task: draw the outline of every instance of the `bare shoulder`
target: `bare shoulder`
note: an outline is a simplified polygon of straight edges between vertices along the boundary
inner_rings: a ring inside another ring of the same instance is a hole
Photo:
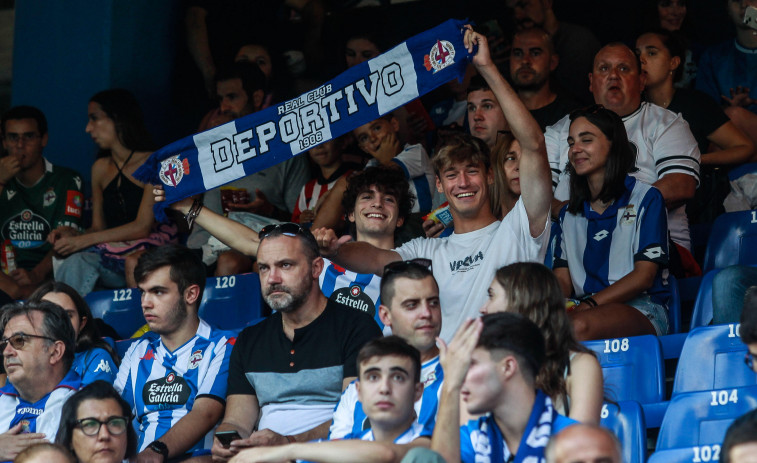
[[[590,353],[580,352],[574,352],[570,363],[571,377],[578,378],[583,377],[590,374],[593,375],[601,371],[601,367],[596,357]]]

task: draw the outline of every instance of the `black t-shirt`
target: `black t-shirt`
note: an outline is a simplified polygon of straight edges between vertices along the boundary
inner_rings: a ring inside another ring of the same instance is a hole
[[[582,106],[581,104],[569,96],[558,94],[555,100],[544,107],[530,111],[531,114],[538,123],[543,131],[545,131],[547,127],[554,124],[574,110]]]
[[[710,96],[700,91],[692,89],[677,89],[667,109],[675,113],[680,113],[687,122],[698,144],[701,153],[708,153],[709,141],[706,137],[730,120],[718,103],[713,100]]]
[[[283,332],[281,313],[277,312],[258,324],[244,329],[237,338],[230,360],[228,395],[241,394],[270,397],[276,395],[276,391],[265,391],[255,390],[262,384],[275,384],[277,375],[293,377],[292,373],[306,372],[297,376],[297,380],[303,382],[302,390],[319,393],[336,388],[338,398],[341,393],[343,378],[357,376],[356,360],[359,351],[366,342],[382,335],[377,323],[366,313],[328,301],[325,310],[310,324],[295,331],[294,340],[289,340]],[[338,370],[341,374],[336,377],[329,372]]]

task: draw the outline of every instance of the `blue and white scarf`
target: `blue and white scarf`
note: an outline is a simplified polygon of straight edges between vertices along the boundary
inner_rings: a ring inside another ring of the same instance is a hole
[[[512,454],[506,446],[504,439],[492,415],[480,419],[479,432],[475,440],[474,449],[486,449],[488,456],[488,461],[485,455],[480,461],[500,462],[511,461],[518,463],[537,463],[543,461],[545,448],[553,431],[553,426],[558,414],[554,409],[550,398],[539,389],[536,395],[533,407],[516,455],[512,461]]]
[[[166,202],[156,204],[155,213],[158,220],[165,220],[164,208],[170,203],[209,190],[270,167],[374,120],[455,78],[461,79],[471,56],[463,45],[464,21],[450,20],[409,39],[383,54],[351,68],[325,84],[293,99],[200,133],[176,141],[155,152],[133,175],[138,181],[164,185]]]

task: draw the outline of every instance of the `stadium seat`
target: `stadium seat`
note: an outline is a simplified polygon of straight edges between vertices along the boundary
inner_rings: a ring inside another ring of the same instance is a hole
[[[757,174],[757,163],[746,163],[748,164],[743,164],[730,170],[728,174],[729,180],[733,181],[744,175],[749,174]]]
[[[676,372],[673,390],[674,395],[679,393],[748,386],[757,384],[757,375],[743,362],[747,347],[740,341],[738,324],[728,324],[695,328],[689,333],[683,347]]]
[[[681,332],[681,298],[677,279],[672,274],[668,276],[668,282],[671,294],[668,304],[669,328],[668,334],[673,334]]]
[[[634,400],[642,404],[662,402],[664,398],[664,367],[660,343],[656,336],[647,335],[634,337],[589,341],[583,343],[590,349],[595,352],[603,371],[605,391],[609,398],[616,401]]]
[[[644,463],[646,455],[646,427],[641,407],[636,401],[621,401],[616,404],[610,403],[604,403],[601,412],[601,425],[610,430],[617,436],[622,445],[623,451],[623,461],[627,463]]]
[[[722,214],[715,220],[706,251],[703,270],[705,273],[716,268],[722,268],[738,264],[744,265],[757,264],[757,252],[753,252],[757,247],[757,210],[750,210]]]
[[[263,305],[260,287],[260,281],[257,273],[249,273],[228,276],[208,278],[199,310],[200,317],[211,325],[222,329],[231,330],[244,328],[262,317],[262,309]]]
[[[115,329],[118,334],[124,339],[128,338],[136,331],[146,323],[142,313],[140,291],[136,288],[127,288],[125,289],[108,290],[92,292],[86,295],[85,299],[91,310],[93,317],[100,318],[106,323]]]
[[[697,295],[692,315],[690,326],[690,331],[697,327],[709,325],[713,321],[712,287],[713,277],[722,269],[715,269],[706,273],[702,278]]]
[[[721,444],[718,444],[698,446],[663,450],[659,450],[653,453],[648,460],[648,463],[676,463],[709,462],[720,461]]]
[[[757,385],[747,387],[683,393],[673,396],[667,409],[661,425],[656,448],[659,450],[717,444],[722,442],[728,427],[734,419],[753,409],[757,408]]]

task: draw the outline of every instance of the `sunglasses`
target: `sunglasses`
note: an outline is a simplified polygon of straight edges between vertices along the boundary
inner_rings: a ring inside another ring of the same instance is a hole
[[[415,258],[415,259],[404,261],[397,261],[387,264],[384,268],[382,278],[394,273],[402,273],[411,268],[420,268],[431,271],[432,267],[432,262],[430,259],[422,258]]]
[[[46,339],[55,342],[56,340],[52,338],[46,336],[34,335],[22,333],[18,333],[8,337],[0,340],[0,352],[4,351],[9,342],[14,350],[20,350],[24,348],[25,344],[33,338],[37,338]]]
[[[108,432],[112,435],[121,435],[126,431],[129,421],[127,417],[121,416],[111,416],[105,421],[100,421],[94,417],[84,418],[76,421],[76,427],[82,431],[86,436],[94,436],[98,434],[102,425],[106,425]]]
[[[300,224],[289,222],[284,223],[270,224],[261,229],[258,234],[258,238],[262,240],[276,231],[284,235],[293,237],[299,234],[304,236],[308,236],[308,232],[299,225]]]

